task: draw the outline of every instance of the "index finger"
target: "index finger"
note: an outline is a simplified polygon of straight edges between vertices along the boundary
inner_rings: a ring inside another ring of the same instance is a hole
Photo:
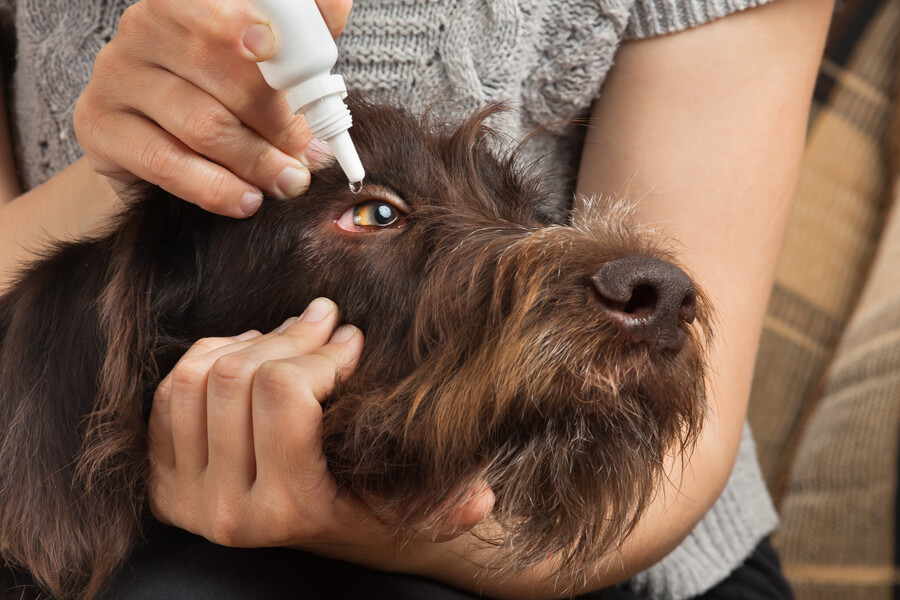
[[[244,58],[255,61],[263,61],[271,58],[275,51],[277,42],[271,20],[265,12],[249,0],[195,0],[188,2],[181,0],[146,0],[149,12],[158,18],[178,25],[210,42]],[[353,0],[323,0],[317,4],[332,37],[337,37],[344,28]]]
[[[265,60],[271,57],[275,50],[275,36],[269,18],[249,0],[193,0],[189,2],[182,0],[145,0],[148,13],[156,19],[174,24],[211,43],[250,60]]]

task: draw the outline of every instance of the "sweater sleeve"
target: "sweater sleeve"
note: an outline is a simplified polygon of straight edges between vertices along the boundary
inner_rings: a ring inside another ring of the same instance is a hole
[[[635,0],[630,12],[628,26],[625,32],[625,39],[638,39],[670,34],[713,21],[729,14],[765,4],[770,0]]]

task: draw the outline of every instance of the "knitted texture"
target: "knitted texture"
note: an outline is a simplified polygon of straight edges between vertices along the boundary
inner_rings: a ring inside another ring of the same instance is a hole
[[[339,71],[346,74],[350,87],[385,96],[418,111],[427,106],[452,120],[488,101],[505,101],[515,109],[493,124],[513,140],[522,139],[538,126],[585,118],[613,62],[613,56],[622,40],[674,32],[753,5],[764,0],[456,0],[358,0],[340,42]],[[0,12],[14,12],[17,37],[17,67],[8,93],[20,178],[25,189],[36,186],[81,156],[72,126],[72,112],[78,95],[88,81],[94,56],[115,31],[116,21],[131,0],[0,0]],[[777,520],[757,467],[752,441],[746,433],[735,470],[721,499],[683,545],[655,567],[635,578],[631,585],[659,599],[683,599],[705,590],[727,576],[774,527]],[[541,167],[564,175],[570,188],[574,182],[582,131],[573,124],[546,128],[528,146],[531,159],[543,159]]]

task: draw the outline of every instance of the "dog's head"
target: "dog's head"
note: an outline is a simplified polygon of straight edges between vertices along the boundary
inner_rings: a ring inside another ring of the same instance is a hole
[[[502,545],[507,559],[496,565],[525,568],[556,552],[568,575],[578,573],[621,544],[658,487],[664,458],[691,446],[704,419],[704,347],[708,337],[707,308],[690,281],[650,235],[634,230],[627,203],[588,201],[563,224],[550,216],[543,179],[525,171],[514,155],[497,157],[497,138],[483,121],[497,109],[486,109],[455,128],[398,109],[358,100],[351,106],[357,125],[351,130],[368,173],[362,193],[352,194],[338,166],[316,173],[306,195],[290,201],[269,200],[257,216],[242,223],[202,216],[219,224],[194,242],[205,276],[181,321],[190,338],[276,324],[316,296],[335,299],[346,319],[366,332],[366,349],[359,368],[325,406],[324,445],[336,478],[350,490],[383,497],[405,534],[442,515],[441,509],[460,499],[474,482],[484,479],[496,493],[491,543]]]
[[[351,131],[368,174],[361,194],[353,194],[337,165],[315,173],[308,192],[295,200],[267,200],[254,218],[238,220],[212,215],[153,188],[142,188],[112,235],[83,250],[93,257],[107,256],[102,291],[86,287],[73,300],[100,314],[103,343],[98,339],[99,391],[90,386],[84,396],[98,397],[77,466],[86,483],[85,510],[118,502],[116,513],[133,520],[133,500],[142,496],[147,456],[135,397],[142,397],[144,418],[157,382],[195,339],[274,327],[321,295],[337,301],[345,320],[363,329],[367,343],[359,367],[324,406],[323,444],[335,477],[349,491],[383,498],[402,538],[439,519],[483,479],[497,495],[490,525],[477,531],[502,551],[493,567],[526,568],[554,554],[569,581],[613,551],[631,530],[663,478],[663,458],[690,448],[704,420],[704,350],[708,336],[708,309],[690,281],[651,235],[634,230],[626,203],[590,201],[565,219],[554,218],[544,180],[527,171],[514,154],[498,157],[499,141],[484,122],[497,108],[483,110],[456,128],[388,106],[358,99],[351,105],[356,124]],[[85,558],[96,586],[126,551],[112,558]],[[81,516],[68,516],[68,486],[59,490],[57,519],[79,527]],[[70,559],[46,563],[42,580],[52,582],[54,569]],[[118,534],[118,529],[95,532],[105,548]],[[72,266],[85,264],[77,247],[69,251]],[[21,559],[33,569],[38,559]]]

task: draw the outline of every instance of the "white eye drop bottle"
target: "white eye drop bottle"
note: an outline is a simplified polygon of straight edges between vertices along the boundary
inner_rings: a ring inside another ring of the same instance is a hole
[[[348,95],[342,75],[329,73],[337,61],[337,47],[314,0],[252,0],[271,19],[277,41],[276,53],[271,59],[257,64],[268,85],[279,90],[287,90],[287,100],[291,110],[305,115],[312,135],[328,143],[334,155],[350,182],[351,191],[358,192],[366,175],[348,131],[352,124],[352,117],[343,99]]]

